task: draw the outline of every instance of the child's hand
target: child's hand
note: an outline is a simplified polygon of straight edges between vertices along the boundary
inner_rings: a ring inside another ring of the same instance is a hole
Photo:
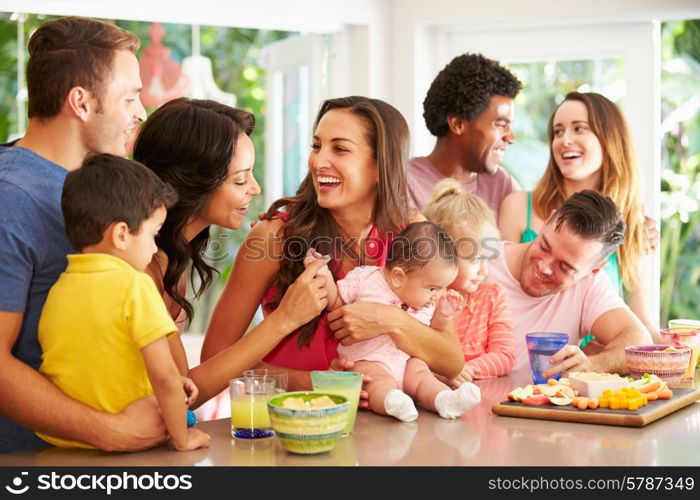
[[[472,382],[479,370],[466,364],[465,364],[461,372],[453,379],[446,383],[454,389],[459,388],[463,383],[468,382]]]
[[[183,447],[179,448],[175,447],[176,451],[188,451],[195,450],[199,448],[205,448],[209,447],[211,439],[210,435],[203,432],[193,427],[187,429],[187,444]]]
[[[186,404],[188,407],[193,404],[197,397],[199,392],[197,387],[191,379],[184,376],[180,376],[183,384],[183,388],[186,396]]]
[[[311,263],[312,263],[320,259],[328,258],[321,254],[313,248],[309,248],[303,262],[306,269]],[[326,264],[316,272],[315,276],[324,276],[328,279],[332,280],[333,278],[329,268]]]
[[[309,266],[308,265],[317,260],[323,258],[323,255],[318,252],[314,248],[310,247],[308,250],[304,260],[304,264],[305,268]]]
[[[442,315],[449,317],[459,314],[464,307],[464,299],[462,295],[453,290],[449,290],[439,298],[437,308]]]

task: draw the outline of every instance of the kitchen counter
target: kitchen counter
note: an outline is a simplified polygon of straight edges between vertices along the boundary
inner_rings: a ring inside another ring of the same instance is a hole
[[[340,439],[332,452],[316,456],[300,456],[287,453],[276,438],[255,441],[233,439],[230,435],[230,418],[199,423],[198,427],[212,436],[211,448],[186,452],[175,452],[164,446],[139,453],[107,453],[94,450],[62,449],[52,448],[39,451],[13,453],[0,455],[0,466],[303,466],[352,466],[395,465],[466,466],[470,465],[501,466],[553,465],[558,466],[665,466],[700,465],[700,453],[697,440],[688,437],[700,435],[700,404],[696,402],[642,428],[635,428],[502,417],[493,414],[491,408],[497,402],[502,401],[512,388],[530,383],[528,370],[505,377],[477,382],[482,390],[482,403],[456,420],[446,420],[421,408],[417,422],[404,423],[366,411],[359,410],[354,433],[349,437]],[[696,372],[695,384],[700,383],[700,372]]]

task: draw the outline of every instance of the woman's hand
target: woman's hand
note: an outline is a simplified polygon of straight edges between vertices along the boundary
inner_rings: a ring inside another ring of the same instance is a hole
[[[328,314],[328,323],[330,328],[343,345],[347,345],[370,339],[382,334],[386,333],[392,329],[389,325],[393,325],[397,323],[393,319],[395,314],[406,315],[400,308],[383,304],[368,302],[357,302],[345,305],[333,311]]]
[[[646,254],[649,255],[654,253],[658,247],[659,239],[659,235],[658,226],[656,220],[650,217],[645,215],[644,218],[644,227],[646,232],[645,251]]]
[[[263,221],[266,220],[267,216],[267,211],[263,211],[258,213],[258,220],[252,221],[250,223],[250,229],[254,228],[259,221]]]
[[[325,287],[326,280],[325,276],[316,276],[319,270],[329,262],[329,257],[323,257],[310,264],[299,276],[293,284],[288,287],[276,311],[284,318],[292,323],[290,333],[308,322],[317,316],[327,307],[327,291]]]
[[[333,281],[333,276],[328,266],[328,262],[330,261],[330,256],[325,256],[321,254],[313,248],[309,248],[303,262],[306,269],[314,262],[320,259],[326,259],[326,265],[322,266],[318,270],[315,274],[318,276],[324,276],[328,280]]]

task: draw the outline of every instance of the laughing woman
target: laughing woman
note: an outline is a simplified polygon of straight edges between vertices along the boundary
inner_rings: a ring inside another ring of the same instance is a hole
[[[264,314],[271,315],[278,311],[284,294],[304,270],[303,259],[309,247],[333,258],[329,265],[336,281],[358,265],[385,265],[387,251],[394,236],[411,221],[424,219],[420,215],[411,213],[408,205],[405,172],[409,135],[407,123],[397,110],[383,101],[359,96],[326,100],[316,118],[308,164],[309,171],[295,196],[273,202],[264,220],[254,227],[238,253],[232,274],[216,307],[207,332],[202,352],[203,361],[246,339],[243,335],[248,327],[258,306],[262,305]],[[263,361],[268,364],[286,367],[290,373],[290,387],[294,389],[310,388],[309,370],[352,367],[350,363],[337,361],[337,342],[351,343],[389,332],[400,349],[425,361],[436,372],[452,378],[464,365],[455,331],[438,331],[422,324],[397,307],[364,303],[355,303],[313,319],[284,339]]]

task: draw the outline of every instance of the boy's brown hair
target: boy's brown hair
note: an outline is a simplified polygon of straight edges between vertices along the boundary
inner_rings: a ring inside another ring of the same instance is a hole
[[[71,243],[79,251],[102,240],[105,230],[114,222],[125,222],[132,234],[137,234],[143,222],[160,206],[171,208],[177,200],[177,193],[169,184],[165,183],[152,171],[138,162],[107,154],[88,156],[79,169],[69,172],[64,183],[61,202],[66,232]]]

